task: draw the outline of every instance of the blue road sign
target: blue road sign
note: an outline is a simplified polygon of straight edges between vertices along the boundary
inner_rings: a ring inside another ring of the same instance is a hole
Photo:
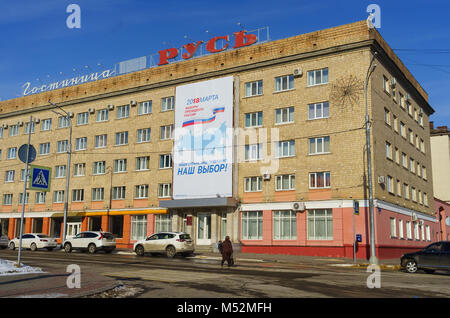
[[[51,169],[50,167],[46,167],[30,165],[30,184],[29,188],[30,190],[34,190],[48,192],[50,191],[51,177]]]
[[[19,149],[18,154],[19,158],[22,162],[27,163],[26,161],[27,159],[27,149],[28,151],[28,163],[29,163],[33,162],[36,158],[37,153],[35,148],[31,145],[30,145],[29,149],[27,144],[23,144]]]

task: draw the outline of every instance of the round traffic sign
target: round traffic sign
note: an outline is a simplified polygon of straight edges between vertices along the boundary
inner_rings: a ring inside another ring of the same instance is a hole
[[[35,148],[31,144],[28,151],[28,146],[27,144],[23,144],[19,149],[18,155],[20,160],[25,163],[27,163],[27,151],[28,153],[28,163],[29,163],[33,162],[36,158],[37,153]]]

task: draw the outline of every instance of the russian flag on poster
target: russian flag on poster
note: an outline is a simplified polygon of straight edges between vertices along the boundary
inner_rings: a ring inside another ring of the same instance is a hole
[[[197,119],[184,122],[183,121],[182,127],[185,127],[198,124],[205,124],[213,122],[216,118],[216,114],[218,113],[222,113],[226,110],[225,109],[224,107],[220,107],[218,108],[214,108],[213,111],[213,116],[209,118],[205,119]]]

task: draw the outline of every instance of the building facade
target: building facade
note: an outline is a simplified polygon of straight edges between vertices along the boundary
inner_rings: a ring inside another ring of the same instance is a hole
[[[431,148],[432,158],[433,176],[435,176],[433,180],[434,194],[436,198],[450,205],[450,132],[447,126],[441,126],[434,128],[433,122],[430,122],[430,128]]]
[[[281,253],[352,258],[354,247],[358,258],[369,258],[369,232],[364,83],[373,52],[377,52],[376,68],[368,84],[368,110],[371,120],[372,168],[375,205],[375,233],[377,256],[381,258],[397,257],[403,252],[420,248],[438,239],[439,225],[434,212],[429,117],[434,111],[428,103],[428,95],[378,33],[363,21],[280,40],[222,51],[216,48],[217,53],[98,81],[30,95],[0,103],[0,174],[4,179],[0,186],[0,216],[3,230],[11,237],[18,235],[25,165],[17,159],[17,149],[27,142],[30,116],[39,119],[30,138],[38,153],[34,164],[52,167],[52,190],[46,193],[30,191],[25,207],[25,232],[41,232],[61,237],[68,155],[70,122],[52,112],[55,103],[70,113],[73,132],[70,177],[68,235],[84,230],[106,230],[116,235],[118,247],[131,247],[134,242],[158,231],[185,231],[190,233],[199,249],[209,249],[227,234],[245,252]],[[182,85],[206,82],[232,76],[234,144],[232,195],[203,198],[174,199],[172,195],[174,174],[172,156],[173,152],[177,90]],[[359,213],[354,214],[354,201],[359,202]],[[167,60],[172,51],[162,51]]]

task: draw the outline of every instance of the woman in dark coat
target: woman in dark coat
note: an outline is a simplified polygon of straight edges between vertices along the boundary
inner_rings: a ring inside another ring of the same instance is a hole
[[[233,252],[232,244],[230,240],[229,236],[226,236],[225,240],[222,245],[222,259],[221,266],[223,266],[224,262],[227,261],[227,264],[229,268],[232,264],[232,260],[231,259]]]

